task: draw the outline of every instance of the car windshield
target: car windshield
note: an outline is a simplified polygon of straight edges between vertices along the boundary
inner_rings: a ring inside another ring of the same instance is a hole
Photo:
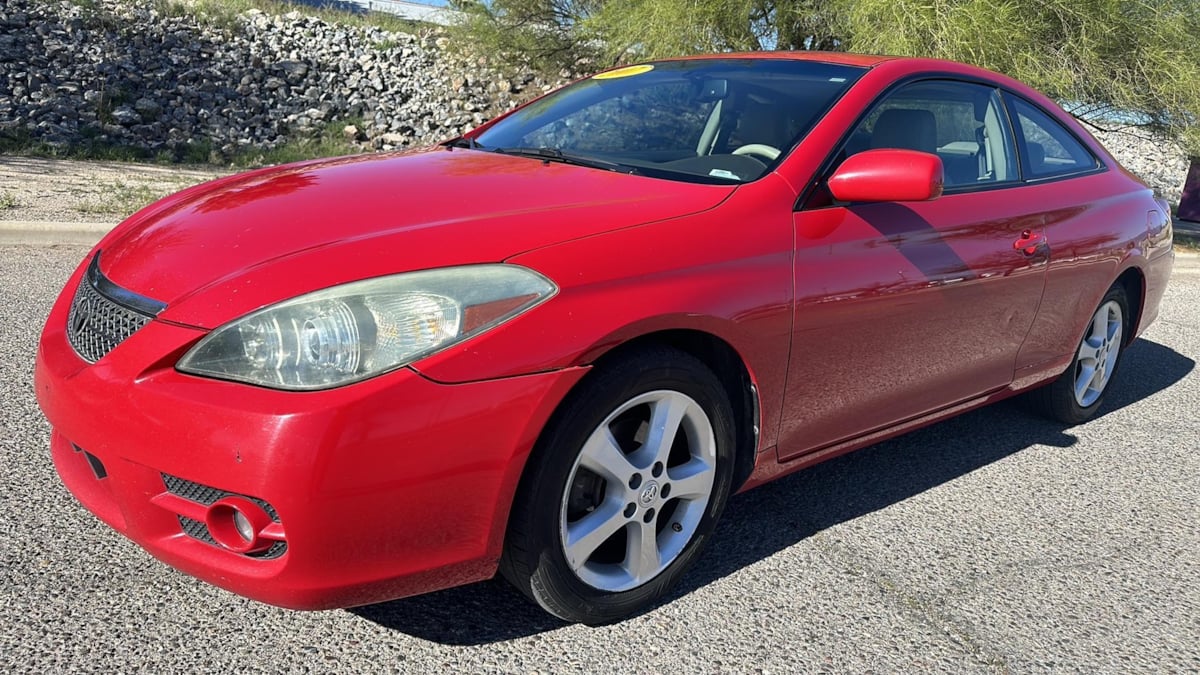
[[[731,58],[657,62],[605,72],[561,89],[513,113],[472,138],[458,142],[473,148],[681,181],[713,183],[739,183],[755,180],[769,171],[794,147],[842,94],[865,72],[864,68],[796,60]]]

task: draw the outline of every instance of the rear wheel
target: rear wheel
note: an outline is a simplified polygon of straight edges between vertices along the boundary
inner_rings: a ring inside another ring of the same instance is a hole
[[[1127,297],[1123,286],[1117,283],[1106,294],[1091,319],[1077,348],[1073,362],[1059,378],[1049,385],[1032,393],[1032,399],[1039,411],[1052,418],[1068,424],[1079,424],[1093,417],[1102,403],[1119,363],[1127,333],[1132,327],[1127,325],[1129,314]]]
[[[732,481],[733,425],[731,408],[717,375],[691,355],[667,349],[653,349],[604,365],[574,393],[554,419],[531,460],[513,509],[501,571],[516,586],[546,610],[566,620],[595,624],[616,621],[646,607],[665,593],[698,554],[727,501]]]

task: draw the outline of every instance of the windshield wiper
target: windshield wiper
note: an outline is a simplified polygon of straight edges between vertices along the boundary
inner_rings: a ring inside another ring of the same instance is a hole
[[[483,149],[483,146],[476,142],[474,137],[460,136],[443,143],[444,147],[454,148]]]
[[[547,162],[551,161],[630,174],[638,173],[636,168],[626,165],[602,159],[566,153],[557,148],[537,147],[501,147],[491,150],[496,153],[536,158]]]

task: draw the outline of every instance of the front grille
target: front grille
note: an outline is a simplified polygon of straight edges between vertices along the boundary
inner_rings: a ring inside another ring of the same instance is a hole
[[[99,254],[97,254],[80,283],[71,303],[67,324],[68,341],[79,356],[89,363],[94,363],[151,321],[164,306],[160,303],[131,293],[115,285],[99,272]]]
[[[97,291],[84,279],[80,284],[72,303],[68,319],[68,340],[79,356],[90,363],[94,363],[149,322],[151,318],[129,310],[107,299]]]
[[[249,499],[263,508],[273,521],[280,522],[279,516],[273,506],[264,500],[258,498],[222,490],[163,473],[162,478],[168,492],[184,499],[208,506],[227,496],[236,496]],[[183,532],[194,539],[216,546],[217,543],[204,522],[178,515],[178,519]],[[257,558],[268,559],[280,557],[287,549],[287,542],[277,541],[267,550],[248,555]]]

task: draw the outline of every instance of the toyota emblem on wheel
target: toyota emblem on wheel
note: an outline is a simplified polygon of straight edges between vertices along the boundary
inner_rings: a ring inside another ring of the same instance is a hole
[[[640,494],[640,500],[643,504],[647,505],[651,504],[658,495],[659,491],[659,487],[656,482],[650,481]]]

